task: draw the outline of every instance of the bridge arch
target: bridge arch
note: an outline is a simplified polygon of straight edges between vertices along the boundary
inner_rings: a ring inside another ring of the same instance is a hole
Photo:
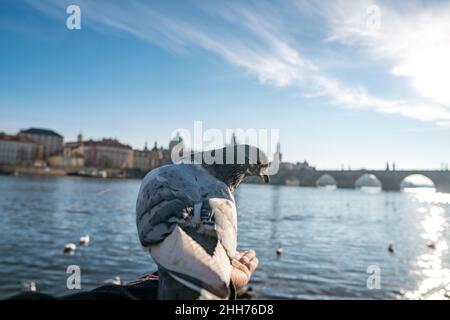
[[[302,170],[304,171],[299,171],[294,175],[288,172],[281,174],[278,180],[284,183],[286,179],[294,177],[298,180],[300,186],[309,187],[314,187],[324,185],[337,185],[337,188],[346,188],[350,189],[355,188],[355,183],[358,178],[364,174],[373,174],[381,182],[383,191],[401,191],[401,186],[400,185],[404,179],[411,175],[420,174],[430,179],[433,183],[437,192],[450,193],[450,170]],[[323,175],[332,176],[326,183],[323,183]],[[274,178],[272,183],[276,183],[278,181]]]
[[[326,173],[322,175],[316,180],[316,186],[319,187],[337,187],[337,182],[335,178],[331,175],[327,173]]]
[[[365,189],[373,191],[377,191],[377,190],[381,191],[383,186],[382,183],[375,174],[369,173],[364,173],[357,178],[353,186],[357,189]]]
[[[416,189],[420,188],[421,189],[425,188],[430,189],[435,189],[436,191],[436,184],[431,177],[428,177],[427,175],[419,173],[414,173],[404,177],[400,183],[399,188],[400,186],[400,190]]]

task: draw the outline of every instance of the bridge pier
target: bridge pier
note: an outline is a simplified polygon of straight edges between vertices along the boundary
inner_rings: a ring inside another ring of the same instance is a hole
[[[450,179],[443,179],[436,177],[433,180],[435,187],[437,192],[448,193],[450,193]]]
[[[355,183],[359,176],[360,176],[360,172],[341,171],[337,171],[332,174],[331,174],[334,178],[336,182],[337,186],[337,188],[350,189],[354,189],[355,187]]]
[[[393,174],[378,174],[377,177],[380,182],[381,182],[383,191],[399,191],[401,190],[400,185],[404,177],[403,175]]]
[[[355,180],[352,179],[352,177],[338,177],[340,178],[335,178],[337,186],[337,188],[348,189],[354,189],[355,187]]]

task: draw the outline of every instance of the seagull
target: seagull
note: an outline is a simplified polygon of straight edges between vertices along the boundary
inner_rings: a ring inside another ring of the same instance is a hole
[[[104,281],[105,284],[117,285],[121,285],[122,283],[121,278],[118,276],[117,276],[113,279],[109,279]]]
[[[76,249],[76,245],[73,243],[69,243],[64,246],[64,253],[68,253],[72,254],[74,253]]]
[[[22,282],[22,291],[29,292],[35,292],[37,291],[37,287],[35,282],[31,281],[32,282]]]
[[[281,256],[282,255],[284,251],[282,247],[280,247],[276,250],[276,254],[279,256]]]
[[[237,212],[233,194],[245,177],[257,176],[269,183],[267,171],[269,165],[267,156],[257,148],[249,145],[233,145],[221,149],[192,154],[176,163],[153,169],[143,180],[138,196],[136,207],[136,219],[139,238],[142,245],[147,249],[158,266],[159,278],[158,299],[227,299],[230,295],[231,261],[239,256],[237,249]]]
[[[82,245],[86,245],[85,246],[89,245],[90,240],[90,236],[88,235],[80,237],[79,243]]]

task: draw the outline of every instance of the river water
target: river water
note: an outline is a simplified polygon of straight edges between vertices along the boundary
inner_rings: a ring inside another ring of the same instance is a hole
[[[450,213],[450,195],[434,193],[432,189],[418,189],[413,191],[390,193],[373,190],[341,190],[255,185],[241,185],[236,195],[238,211],[240,249],[255,248],[261,264],[250,284],[260,299],[395,299],[418,298],[448,298],[450,275],[450,256],[448,252]],[[59,295],[74,293],[66,288],[68,265],[80,265],[82,290],[92,289],[117,276],[126,282],[156,269],[150,257],[140,246],[136,232],[134,208],[140,180],[108,180],[65,177],[0,176],[0,298],[5,298],[20,291],[26,283],[35,282],[38,291]],[[63,254],[64,245],[70,242],[77,243],[82,235],[91,235],[90,246],[79,246],[74,255]],[[275,254],[279,246],[285,250],[280,257]],[[391,243],[395,251],[391,254],[387,249]]]

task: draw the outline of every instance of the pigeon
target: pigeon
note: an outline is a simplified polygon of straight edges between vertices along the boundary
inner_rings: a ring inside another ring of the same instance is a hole
[[[198,153],[194,153],[176,163],[156,168],[147,174],[141,185],[136,204],[136,221],[140,242],[147,249],[158,266],[159,278],[158,299],[228,299],[233,289],[230,284],[231,274],[231,261],[239,256],[237,249],[237,212],[234,197],[234,193],[244,178],[256,175],[268,183],[267,169],[269,165],[267,156],[257,148],[249,145],[234,145],[220,149]]]

